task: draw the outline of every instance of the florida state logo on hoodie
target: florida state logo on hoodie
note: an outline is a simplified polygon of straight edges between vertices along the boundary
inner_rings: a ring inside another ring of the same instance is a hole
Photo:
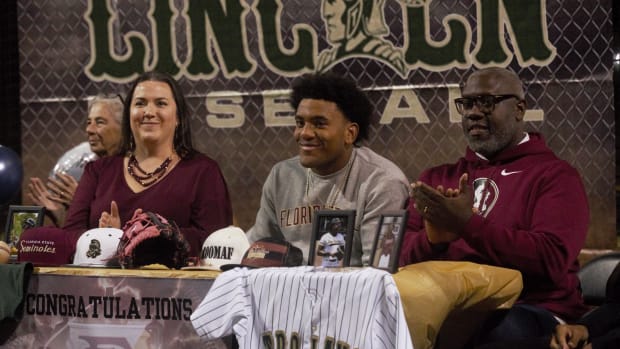
[[[486,217],[493,208],[498,199],[499,193],[498,186],[493,180],[489,178],[482,177],[476,179],[473,181],[474,195],[474,202],[473,206],[478,212],[481,216]]]

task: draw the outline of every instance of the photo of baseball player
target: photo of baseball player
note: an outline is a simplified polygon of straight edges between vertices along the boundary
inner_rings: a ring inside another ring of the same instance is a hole
[[[42,225],[44,211],[41,207],[33,206],[11,206],[8,218],[10,220],[7,229],[8,239],[8,243],[16,247],[22,233],[27,230]],[[2,236],[0,233],[0,239]]]
[[[383,225],[382,230],[382,235],[380,238],[377,250],[375,254],[374,267],[381,268],[385,269],[389,268],[390,261],[395,241],[400,229],[400,224],[396,223],[391,223]]]
[[[317,243],[317,257],[315,260],[315,265],[326,267],[343,267],[343,262],[345,247],[345,235],[346,231],[344,222],[343,221],[344,218],[339,217],[335,217],[330,219],[331,220],[326,219],[326,223],[329,222],[326,229]]]
[[[394,273],[398,271],[398,263],[404,230],[408,215],[406,210],[398,210],[400,211],[385,212],[381,215],[380,224],[375,237],[370,264],[372,267],[385,270]]]

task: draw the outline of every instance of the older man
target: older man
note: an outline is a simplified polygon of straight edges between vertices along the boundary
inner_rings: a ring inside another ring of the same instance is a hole
[[[579,173],[566,162],[558,158],[546,145],[541,134],[524,132],[525,97],[521,82],[516,73],[500,68],[489,68],[476,71],[470,75],[462,89],[462,97],[455,100],[457,109],[462,115],[462,127],[469,146],[464,157],[453,164],[446,164],[426,170],[412,186],[412,198],[409,209],[410,216],[400,261],[402,265],[428,260],[462,260],[515,269],[522,273],[524,285],[519,301],[512,309],[495,314],[486,324],[479,343],[535,337],[551,333],[559,319],[574,320],[586,311],[579,289],[577,257],[584,243],[589,222],[589,212],[586,194]]]

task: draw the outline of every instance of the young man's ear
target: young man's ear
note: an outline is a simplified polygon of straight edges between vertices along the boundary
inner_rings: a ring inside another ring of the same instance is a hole
[[[524,115],[527,109],[527,104],[525,100],[521,100],[517,102],[516,106],[518,113],[517,119],[519,120],[523,120],[524,119]]]
[[[345,136],[345,143],[347,144],[351,144],[355,143],[359,133],[359,125],[356,123],[352,122],[350,123],[349,123],[346,129]]]

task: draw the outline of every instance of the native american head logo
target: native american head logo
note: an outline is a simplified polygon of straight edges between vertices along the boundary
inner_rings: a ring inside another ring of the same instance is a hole
[[[498,198],[499,194],[499,190],[497,185],[492,179],[488,178],[478,178],[473,181],[474,193],[474,202],[473,206],[477,211],[480,216],[486,217],[490,212],[493,208]]]
[[[89,258],[95,258],[101,255],[102,253],[100,240],[99,242],[97,239],[92,239],[89,245],[89,248],[87,252],[86,251],[86,256]]]
[[[326,71],[340,61],[355,57],[363,57],[379,60],[388,65],[402,76],[406,76],[407,69],[402,50],[396,47],[384,38],[389,32],[384,15],[385,0],[322,0],[321,15],[325,24],[327,41],[331,44],[331,48],[322,51],[318,58],[317,71]]]

